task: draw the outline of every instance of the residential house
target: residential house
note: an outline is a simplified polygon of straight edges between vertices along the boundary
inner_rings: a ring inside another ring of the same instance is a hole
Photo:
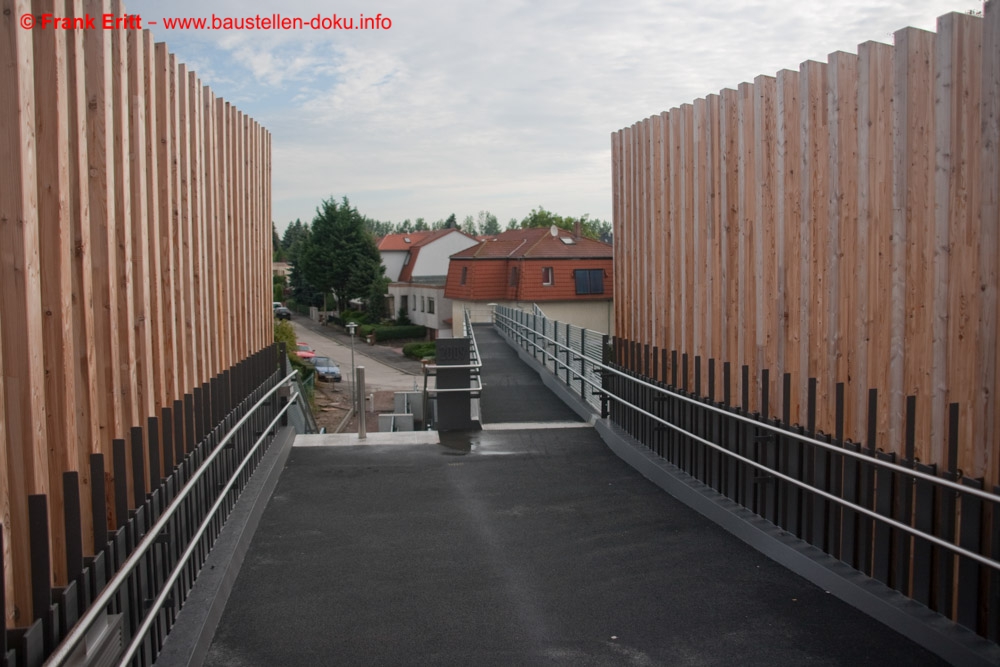
[[[393,317],[397,316],[404,307],[411,322],[428,327],[430,340],[452,336],[451,302],[445,297],[444,290],[450,255],[475,245],[477,240],[456,228],[439,230],[388,235],[379,239],[378,245],[388,277],[392,281],[389,286],[387,304]]]
[[[469,309],[473,322],[490,322],[493,303],[531,310],[536,303],[548,318],[607,333],[613,333],[613,254],[611,245],[554,227],[509,230],[451,256],[444,296],[452,301],[452,320],[459,322],[464,309]]]

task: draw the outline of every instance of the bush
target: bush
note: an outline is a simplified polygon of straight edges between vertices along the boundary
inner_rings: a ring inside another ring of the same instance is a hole
[[[403,339],[422,338],[426,338],[426,327],[419,325],[409,325],[405,326],[378,326],[373,328],[377,341],[399,340]]]
[[[294,370],[298,370],[303,380],[316,371],[311,365],[304,362],[294,353],[297,342],[294,329],[289,321],[285,320],[276,321],[274,329],[274,342],[285,343],[287,355]]]
[[[413,324],[408,316],[407,308],[405,304],[400,306],[396,320],[395,324],[399,326],[405,326]]]
[[[361,311],[345,310],[340,313],[340,318],[344,324],[352,321],[360,325],[367,324],[369,323],[369,319],[368,314]]]
[[[432,341],[430,342],[414,342],[408,343],[403,346],[403,351],[404,355],[415,359],[420,360],[426,357],[434,358],[436,355],[436,343]]]

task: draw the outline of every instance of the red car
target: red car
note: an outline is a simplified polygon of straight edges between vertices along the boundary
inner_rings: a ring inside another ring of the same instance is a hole
[[[306,360],[310,359],[315,357],[315,351],[305,343],[297,343],[295,354],[301,359]]]

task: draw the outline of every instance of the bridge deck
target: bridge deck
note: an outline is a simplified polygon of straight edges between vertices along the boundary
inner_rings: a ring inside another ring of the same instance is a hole
[[[658,489],[612,454],[590,428],[554,428],[443,434],[442,445],[377,445],[293,448],[243,565],[207,658],[208,665],[548,665],[754,665],[942,664],[936,657],[771,561]],[[476,332],[484,359],[483,415],[487,422],[577,421],[491,330]]]

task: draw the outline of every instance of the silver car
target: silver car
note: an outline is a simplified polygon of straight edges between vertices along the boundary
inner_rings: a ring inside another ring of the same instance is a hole
[[[335,382],[341,381],[341,371],[339,365],[329,357],[321,356],[315,356],[305,361],[313,365],[320,380],[331,380]]]

